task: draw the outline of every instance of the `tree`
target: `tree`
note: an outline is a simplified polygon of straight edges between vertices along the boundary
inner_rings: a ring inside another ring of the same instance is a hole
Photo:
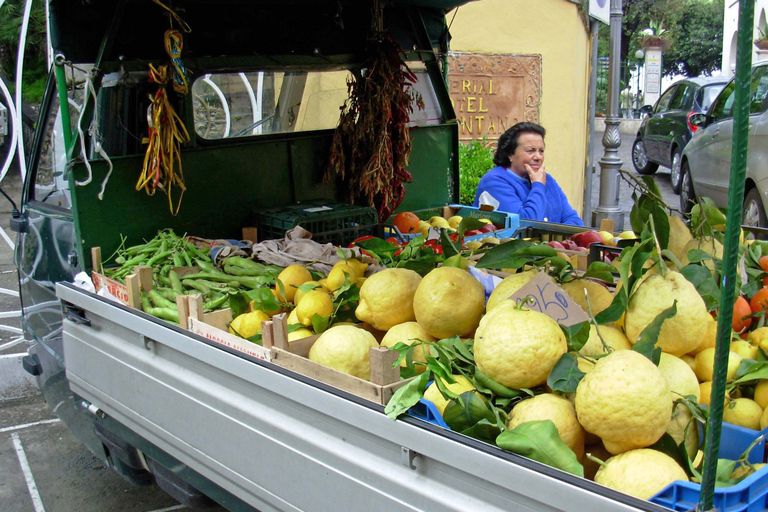
[[[34,0],[32,6],[25,50],[23,86],[23,97],[26,102],[37,103],[41,100],[47,73],[47,47],[45,14],[43,0]],[[19,37],[26,0],[7,0],[0,10],[0,76],[11,82],[15,82],[16,65]]]

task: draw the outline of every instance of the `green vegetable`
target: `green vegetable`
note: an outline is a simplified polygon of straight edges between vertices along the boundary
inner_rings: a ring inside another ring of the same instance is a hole
[[[168,275],[171,283],[172,288],[175,292],[180,294],[184,292],[179,276],[175,271],[170,271]]]
[[[143,293],[141,299],[143,310],[147,313],[158,318],[178,324],[179,322],[178,312],[173,309],[161,307],[153,307],[147,295]]]
[[[485,387],[492,391],[495,395],[507,398],[514,398],[522,395],[522,392],[505,386],[492,379],[476,368],[474,374],[474,378],[480,385]]]
[[[175,303],[167,299],[157,290],[152,290],[147,293],[149,299],[154,306],[160,308],[165,308],[176,309],[177,307]]]
[[[274,281],[274,279],[270,277],[258,276],[232,276],[224,273],[216,272],[200,272],[196,274],[190,274],[183,277],[183,280],[192,279],[204,279],[214,281],[225,282],[229,283],[233,282],[237,282],[242,285],[253,289],[261,287]]]

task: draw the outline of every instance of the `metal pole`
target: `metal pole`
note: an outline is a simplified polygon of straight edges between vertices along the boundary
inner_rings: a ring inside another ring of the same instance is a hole
[[[611,0],[610,9],[610,37],[608,91],[608,108],[605,123],[605,130],[602,141],[604,148],[604,154],[599,163],[601,168],[600,189],[600,203],[594,212],[592,226],[598,226],[603,219],[613,219],[615,231],[623,231],[624,221],[624,215],[619,206],[619,190],[620,179],[618,171],[622,164],[621,160],[618,155],[618,149],[621,144],[621,138],[619,128],[620,118],[618,117],[619,109],[621,24],[622,24],[622,0]]]
[[[750,107],[749,103],[752,50],[752,38],[754,15],[754,0],[740,0],[738,30],[736,73],[734,93],[734,108],[733,137],[724,247],[720,304],[713,381],[710,402],[710,412],[707,424],[706,447],[699,505],[696,510],[709,511],[713,509],[715,488],[727,375],[728,359],[732,325],[733,306],[735,301],[735,282],[739,277],[736,268],[737,263],[747,158]]]
[[[588,225],[591,220],[592,204],[592,195],[594,168],[594,149],[593,144],[595,129],[596,97],[597,82],[598,50],[598,37],[599,21],[592,19],[590,25],[592,49],[588,115],[589,123],[587,168],[585,170],[585,186],[583,200],[583,212],[581,217]]]

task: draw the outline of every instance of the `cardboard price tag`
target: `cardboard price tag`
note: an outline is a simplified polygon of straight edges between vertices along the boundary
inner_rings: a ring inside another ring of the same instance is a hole
[[[553,279],[544,272],[541,272],[508,298],[518,304],[526,297],[532,297],[525,306],[529,309],[541,312],[563,325],[568,326],[590,320],[588,314],[571,298],[569,294],[555,283]]]

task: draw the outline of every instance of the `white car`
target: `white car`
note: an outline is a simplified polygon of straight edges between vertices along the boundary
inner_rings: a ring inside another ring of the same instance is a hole
[[[733,137],[733,126],[734,80],[731,80],[716,98],[708,112],[691,116],[690,123],[700,128],[683,150],[681,165],[682,181],[680,199],[681,210],[689,212],[697,197],[709,197],[720,207],[727,206]],[[768,203],[768,63],[752,67],[750,91],[750,112],[747,168],[744,189],[743,224],[753,226],[768,227],[768,220],[765,214]]]

